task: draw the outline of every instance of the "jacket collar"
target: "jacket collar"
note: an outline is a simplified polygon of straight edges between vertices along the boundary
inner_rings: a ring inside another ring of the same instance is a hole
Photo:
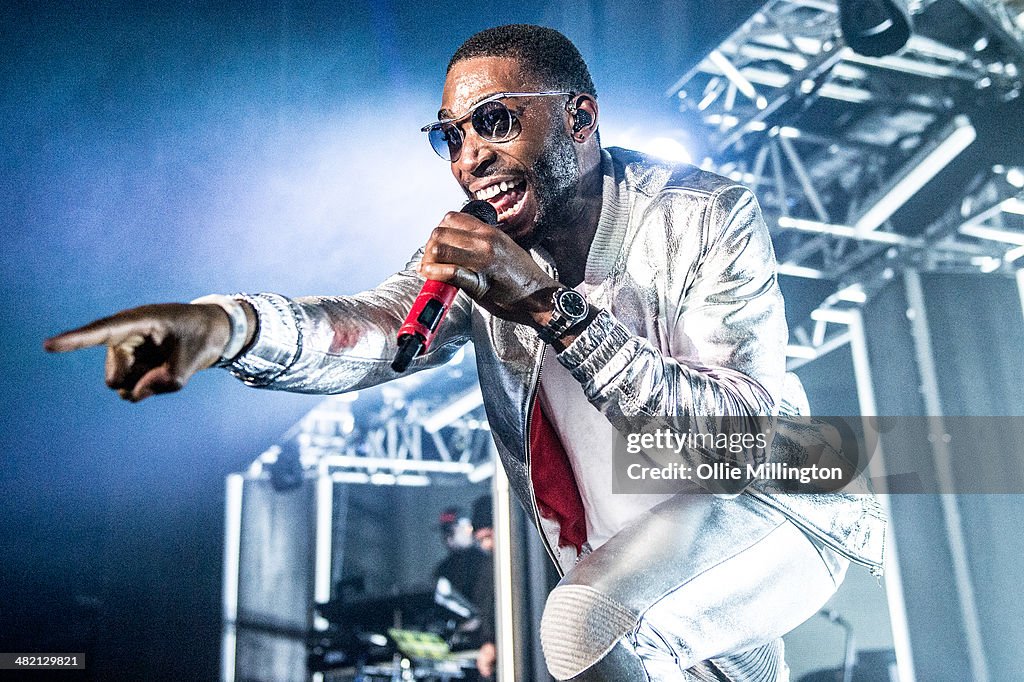
[[[628,223],[629,195],[622,166],[617,164],[611,152],[623,152],[617,148],[601,149],[602,160],[601,167],[603,181],[602,192],[602,204],[598,227],[589,250],[585,271],[585,280],[588,285],[595,286],[605,280],[611,272],[623,247]],[[534,260],[547,268],[549,273],[554,271],[554,265],[551,256],[543,247],[536,245],[531,250]]]
[[[626,194],[624,180],[616,175],[616,165],[608,149],[602,149],[602,173],[603,177],[602,204],[598,227],[589,251],[585,273],[585,281],[591,286],[596,285],[608,277],[619,255],[624,241],[628,218],[628,198]]]

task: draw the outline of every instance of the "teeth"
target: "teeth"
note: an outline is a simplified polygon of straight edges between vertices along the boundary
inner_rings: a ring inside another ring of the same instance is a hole
[[[508,209],[498,214],[498,219],[499,221],[503,220],[511,215],[516,213],[519,209],[525,197],[525,194],[518,202]]]
[[[515,183],[507,181],[501,181],[501,182],[478,191],[475,193],[476,199],[485,200],[491,198],[502,192],[506,192],[514,189]]]

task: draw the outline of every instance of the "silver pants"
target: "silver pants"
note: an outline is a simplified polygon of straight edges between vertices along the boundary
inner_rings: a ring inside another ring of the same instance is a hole
[[[745,495],[726,500],[706,494],[680,494],[652,508],[582,560],[560,582],[548,597],[541,625],[541,640],[549,671],[557,680],[635,682],[682,680],[789,680],[789,670],[783,658],[782,636],[816,613],[844,580],[849,561],[809,537],[778,512]]]

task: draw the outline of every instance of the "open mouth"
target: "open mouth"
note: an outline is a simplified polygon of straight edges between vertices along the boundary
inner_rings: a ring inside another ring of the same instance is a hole
[[[476,199],[484,200],[491,204],[497,212],[499,222],[504,221],[518,214],[523,207],[526,196],[527,183],[525,179],[518,181],[503,181],[496,183],[474,193]]]

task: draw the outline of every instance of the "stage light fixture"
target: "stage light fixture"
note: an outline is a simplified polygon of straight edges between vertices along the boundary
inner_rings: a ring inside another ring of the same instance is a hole
[[[987,256],[979,256],[975,257],[972,257],[970,262],[974,265],[978,266],[980,271],[985,274],[996,271],[1001,265],[1002,261],[998,258]]]
[[[905,46],[912,33],[912,27],[909,13],[902,0],[838,0],[840,28],[846,44],[856,53],[871,57],[881,57],[895,53]]]

